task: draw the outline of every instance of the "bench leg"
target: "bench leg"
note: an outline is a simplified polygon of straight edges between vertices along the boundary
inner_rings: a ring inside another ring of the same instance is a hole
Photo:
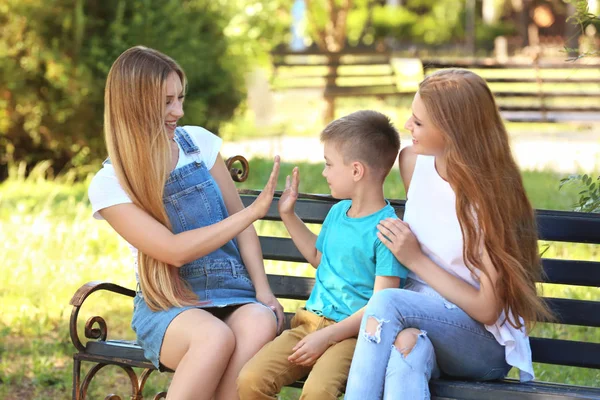
[[[80,360],[76,359],[74,355],[73,360],[74,358],[73,371],[73,381],[72,396],[72,400],[80,400],[79,394],[80,386],[80,382],[81,364]]]
[[[77,400],[85,400],[87,396],[87,392],[89,385],[95,376],[98,371],[109,364],[98,363],[90,369],[81,383],[81,387],[78,391],[78,395]],[[131,386],[131,400],[143,400],[142,394],[138,383],[138,379],[137,375],[134,370],[130,367],[126,366],[118,366],[126,372],[130,380]],[[109,394],[105,399],[107,400],[120,399],[120,397],[113,394]]]
[[[147,381],[151,373],[157,370],[148,368],[144,370],[140,376],[139,393],[139,400],[143,399],[142,394],[144,388]],[[166,399],[167,391],[157,393],[152,400],[155,400]]]

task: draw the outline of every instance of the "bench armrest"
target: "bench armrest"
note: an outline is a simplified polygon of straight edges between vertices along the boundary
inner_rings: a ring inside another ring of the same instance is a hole
[[[93,281],[85,284],[79,288],[73,296],[69,304],[73,306],[70,321],[70,335],[73,345],[80,351],[85,351],[85,347],[79,338],[77,330],[77,321],[80,308],[88,296],[93,293],[100,290],[105,290],[127,296],[131,297],[135,297],[135,291],[110,282],[97,281]],[[105,341],[107,337],[107,325],[104,319],[98,315],[87,319],[85,326],[85,337],[89,339],[96,340]],[[94,324],[98,324],[98,328],[94,328]]]

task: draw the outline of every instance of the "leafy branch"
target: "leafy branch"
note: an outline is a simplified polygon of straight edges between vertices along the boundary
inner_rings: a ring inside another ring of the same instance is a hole
[[[578,189],[582,189],[579,193],[579,199],[575,206],[575,211],[584,212],[593,212],[600,213],[600,175],[595,180],[587,174],[575,174],[560,180],[559,190],[561,189],[566,185],[577,185]]]

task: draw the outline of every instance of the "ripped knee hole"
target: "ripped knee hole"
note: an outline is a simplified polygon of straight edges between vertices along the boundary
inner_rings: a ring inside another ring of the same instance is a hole
[[[416,344],[419,336],[423,334],[423,332],[415,328],[407,328],[399,333],[395,340],[394,345],[399,352],[405,357],[412,351]]]

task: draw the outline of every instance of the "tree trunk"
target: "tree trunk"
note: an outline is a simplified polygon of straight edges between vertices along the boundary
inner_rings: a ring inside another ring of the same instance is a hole
[[[324,94],[325,104],[324,116],[323,114],[324,123],[327,124],[335,119],[335,97],[334,92],[337,88],[336,82],[338,67],[340,59],[340,54],[336,53],[330,53],[328,56],[328,70],[325,90]]]

